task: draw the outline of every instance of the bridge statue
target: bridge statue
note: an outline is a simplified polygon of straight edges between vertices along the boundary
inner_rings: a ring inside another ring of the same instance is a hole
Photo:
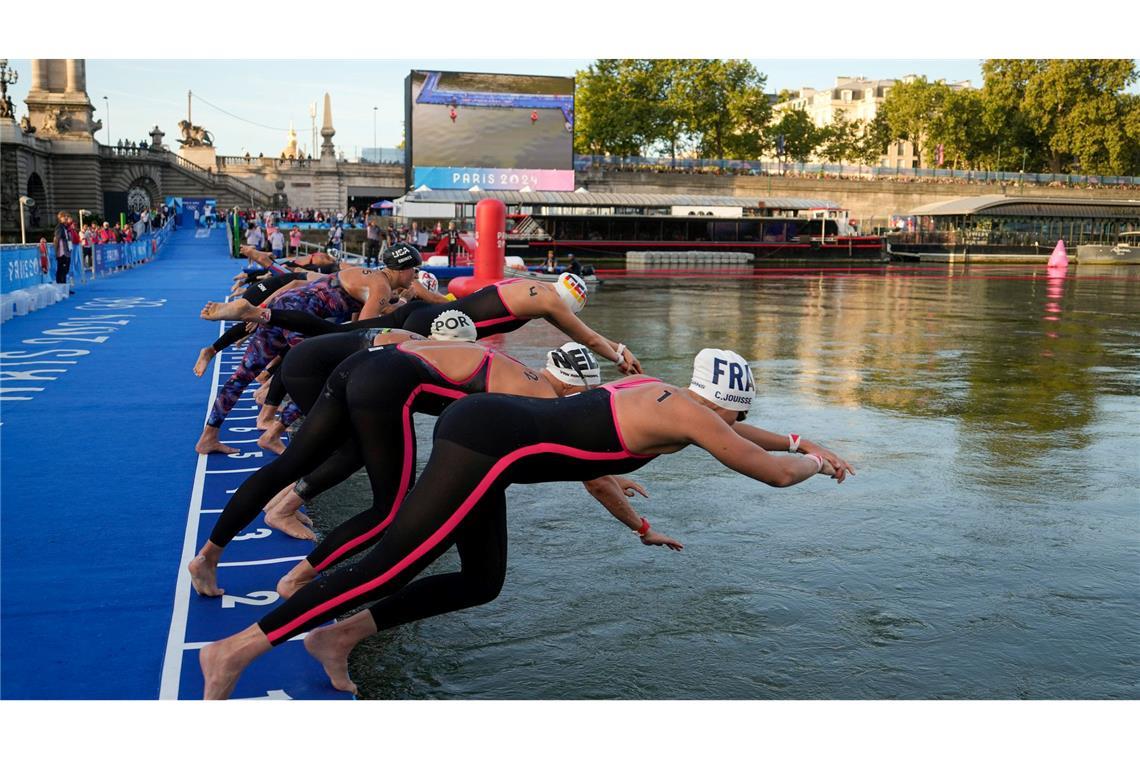
[[[200,126],[191,124],[188,120],[182,120],[177,123],[181,131],[182,137],[178,142],[184,146],[188,147],[213,146],[213,137],[211,133]]]

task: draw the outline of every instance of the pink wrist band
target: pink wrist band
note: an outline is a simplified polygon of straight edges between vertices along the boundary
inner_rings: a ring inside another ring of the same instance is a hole
[[[816,464],[816,473],[819,473],[822,469],[823,465],[823,461],[821,457],[815,454],[806,454],[805,458],[813,460]]]

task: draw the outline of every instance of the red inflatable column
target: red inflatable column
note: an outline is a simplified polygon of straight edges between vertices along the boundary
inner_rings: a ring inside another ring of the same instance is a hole
[[[486,285],[495,283],[503,279],[505,260],[505,231],[506,207],[500,200],[487,198],[477,202],[475,213],[476,250],[474,256],[474,276],[453,278],[447,285],[448,292],[458,297],[463,297]]]

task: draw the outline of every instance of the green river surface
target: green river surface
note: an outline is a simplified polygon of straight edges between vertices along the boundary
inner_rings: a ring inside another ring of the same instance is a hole
[[[349,663],[366,699],[1138,699],[1140,687],[1140,267],[1071,267],[1067,276],[1050,276],[1043,266],[896,266],[821,270],[759,269],[667,278],[614,272],[580,316],[603,335],[630,344],[649,374],[687,386],[693,357],[701,347],[729,347],[751,360],[758,388],[750,422],[775,432],[797,432],[847,457],[859,474],[841,485],[822,476],[786,489],[774,489],[727,470],[699,448],[660,458],[634,474],[652,496],[634,505],[661,531],[685,542],[683,553],[643,546],[575,483],[516,485],[508,490],[509,566],[504,592],[492,603],[383,632],[358,646]],[[368,505],[367,481],[360,473],[313,505],[318,528],[326,529]],[[534,323],[499,340],[504,348],[533,366],[565,338],[545,323]],[[422,469],[435,418],[417,421]],[[453,549],[428,572],[459,567]]]

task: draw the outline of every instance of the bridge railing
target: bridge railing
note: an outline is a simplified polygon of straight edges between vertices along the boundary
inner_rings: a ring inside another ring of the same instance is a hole
[[[757,160],[672,158],[668,156],[607,156],[579,155],[574,158],[574,170],[609,169],[621,171],[670,171],[746,174],[774,176],[829,177],[835,178],[976,183],[1023,183],[1058,186],[1067,185],[1140,186],[1140,176],[1113,176],[1061,173],[1038,173],[1014,171],[966,170],[891,167],[828,163]]]
[[[213,187],[221,187],[249,202],[250,206],[268,207],[271,202],[271,195],[244,181],[220,171],[215,171],[213,167],[203,167],[175,153],[164,148],[158,151],[136,147],[108,146],[99,145],[100,156],[111,158],[130,159],[158,159],[167,161],[183,170],[195,175],[202,182]]]

